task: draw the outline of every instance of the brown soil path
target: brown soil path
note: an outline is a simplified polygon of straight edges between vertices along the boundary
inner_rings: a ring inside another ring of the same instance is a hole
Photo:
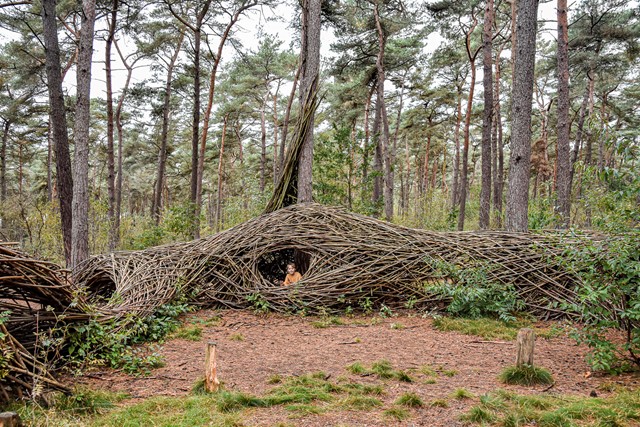
[[[393,425],[416,426],[448,426],[463,425],[457,418],[479,399],[455,400],[450,394],[462,387],[477,396],[503,388],[525,393],[562,393],[586,396],[606,379],[590,376],[585,361],[586,349],[564,335],[549,339],[537,339],[535,356],[536,365],[549,369],[557,383],[549,390],[543,391],[546,387],[505,387],[496,380],[501,368],[514,364],[515,342],[494,342],[452,332],[443,333],[433,329],[431,319],[405,314],[389,318],[375,316],[344,318],[346,324],[322,328],[312,325],[320,319],[277,315],[259,315],[246,311],[222,311],[204,310],[185,318],[187,324],[201,324],[203,329],[202,340],[198,342],[175,338],[164,344],[160,352],[165,358],[166,366],[153,371],[151,377],[132,377],[119,372],[102,373],[83,380],[95,387],[129,393],[134,401],[154,396],[176,396],[188,394],[196,381],[203,376],[204,348],[207,342],[216,341],[218,350],[218,375],[226,389],[261,395],[270,389],[269,378],[277,374],[284,377],[323,371],[333,380],[341,378],[360,383],[379,383],[384,385],[383,406],[370,412],[360,411],[330,412],[293,419],[284,408],[278,407],[251,411],[245,419],[247,425],[274,426],[280,423],[299,426],[382,426]],[[411,410],[412,418],[395,424],[381,415],[402,393],[415,392],[427,403],[440,399],[447,399],[449,407],[444,408],[427,405],[423,408]],[[414,370],[411,374],[415,381],[410,383],[352,375],[344,368],[357,361],[367,366],[383,359],[388,360],[395,369]],[[430,384],[427,376],[416,371],[427,364],[438,372],[435,383]],[[219,322],[209,321],[216,316],[221,317]]]

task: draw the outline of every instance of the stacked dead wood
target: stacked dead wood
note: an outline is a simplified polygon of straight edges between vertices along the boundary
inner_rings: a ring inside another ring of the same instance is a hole
[[[82,302],[74,294],[74,290],[68,281],[68,272],[52,263],[34,259],[16,249],[15,245],[0,243],[0,315],[3,319],[0,326],[0,401],[25,395],[33,396],[46,388],[66,390],[65,386],[55,380],[49,371],[46,361],[49,357],[56,358],[55,349],[48,349],[44,338],[51,338],[51,331],[69,322],[85,320],[89,317]]]

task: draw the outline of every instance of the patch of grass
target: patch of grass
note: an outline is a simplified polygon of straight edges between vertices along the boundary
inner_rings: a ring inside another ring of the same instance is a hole
[[[458,400],[469,399],[475,397],[472,393],[467,390],[463,388],[457,388],[451,395],[451,397]]]
[[[500,381],[506,384],[515,385],[524,385],[524,386],[552,384],[554,381],[549,371],[543,368],[536,367],[534,366],[524,365],[520,367],[515,366],[505,368],[501,373],[499,377]]]
[[[624,390],[606,399],[598,398],[568,396],[532,395],[520,395],[510,392],[500,391],[481,397],[479,405],[473,407],[463,418],[468,421],[490,425],[498,425],[508,427],[531,425],[554,427],[593,426],[616,426],[637,425],[640,418],[640,393],[636,391],[628,391]]]
[[[417,394],[413,393],[405,393],[398,398],[395,402],[396,405],[404,406],[409,407],[420,407],[424,406],[424,402],[422,400]]]
[[[323,318],[320,320],[312,322],[311,323],[312,326],[318,328],[327,328],[333,326],[338,326],[345,325],[344,321],[340,318],[339,317],[331,316],[332,317],[327,317]]]
[[[357,375],[359,375],[367,373],[367,369],[366,368],[362,363],[358,362],[354,362],[353,364],[349,365],[346,369],[351,373]]]
[[[482,424],[493,423],[497,418],[491,411],[484,408],[480,406],[475,406],[469,410],[469,412],[461,417],[462,421],[468,421],[474,423]]]
[[[188,340],[193,341],[200,341],[202,338],[202,328],[194,325],[190,326],[185,325],[172,333],[171,338],[179,338]]]
[[[382,379],[389,379],[394,377],[395,373],[392,366],[390,362],[386,360],[382,360],[373,363],[371,367],[370,371],[377,376]]]
[[[268,384],[277,384],[281,383],[283,379],[281,375],[279,374],[274,374],[270,376],[267,381]]]
[[[230,340],[235,341],[244,341],[244,339],[245,339],[243,335],[238,333],[239,334],[234,334],[229,337]]]
[[[321,414],[325,412],[325,409],[322,408],[315,405],[301,404],[294,405],[289,405],[285,407],[286,410],[294,413],[298,416],[305,417],[303,416]]]
[[[427,376],[433,376],[433,377],[437,376],[436,370],[432,367],[429,365],[424,365],[419,368],[419,372]]]
[[[441,398],[439,399],[434,399],[434,400],[430,402],[430,406],[435,407],[448,408],[449,404],[447,400],[448,399]]]
[[[391,329],[397,330],[401,330],[405,328],[401,323],[392,323],[390,326]]]
[[[436,384],[437,382],[438,381],[434,378],[428,378],[423,381],[424,384]]]
[[[380,385],[375,385],[352,383],[342,384],[341,387],[346,393],[353,394],[376,395],[378,396],[384,394],[384,388]]]
[[[346,409],[365,410],[371,410],[372,408],[382,406],[382,401],[376,398],[368,396],[356,395],[350,395],[341,401],[340,404],[341,407]]]
[[[222,391],[217,397],[216,408],[221,412],[232,412],[251,407],[266,407],[271,406],[269,401],[245,393],[237,392]]]
[[[448,377],[452,377],[456,375],[457,375],[458,371],[457,370],[449,369],[444,369],[443,371],[442,369],[442,374]]]
[[[402,421],[409,418],[410,417],[410,413],[405,409],[403,408],[393,407],[388,409],[383,412],[383,415],[387,418],[393,419],[398,421]]]
[[[489,318],[481,318],[475,319],[441,316],[433,319],[433,325],[435,329],[445,332],[454,331],[464,334],[477,336],[489,340],[501,340],[510,341],[515,340],[518,332],[521,328],[528,327],[534,329],[537,337],[544,338],[552,338],[558,336],[562,331],[560,327],[544,328],[535,328],[530,320],[524,319],[519,319],[507,322]]]
[[[406,382],[409,383],[413,382],[413,378],[406,372],[401,370],[399,370],[394,373],[395,378],[402,382]]]

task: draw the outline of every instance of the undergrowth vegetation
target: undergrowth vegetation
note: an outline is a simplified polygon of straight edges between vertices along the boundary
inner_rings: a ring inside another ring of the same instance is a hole
[[[607,398],[595,398],[570,396],[536,395],[526,396],[503,390],[495,392],[480,397],[480,403],[472,408],[463,416],[463,420],[476,424],[502,426],[517,426],[534,425],[544,427],[613,426],[637,425],[640,419],[640,391],[624,391]]]
[[[67,343],[66,348],[68,365],[74,369],[81,369],[90,365],[102,364],[114,368],[118,368],[129,374],[148,374],[149,370],[163,365],[162,358],[159,353],[157,345],[141,345],[148,342],[157,343],[162,342],[169,334],[177,330],[180,325],[178,317],[191,309],[184,300],[179,298],[172,303],[161,306],[155,313],[143,319],[137,318],[130,322],[125,327],[123,322],[116,320],[105,322],[91,321],[84,324],[72,324],[63,331]],[[192,336],[196,332],[191,331]]]

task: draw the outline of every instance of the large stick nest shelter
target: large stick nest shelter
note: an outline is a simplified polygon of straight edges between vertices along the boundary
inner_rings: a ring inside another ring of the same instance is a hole
[[[365,300],[373,306],[402,307],[410,301],[413,306],[424,309],[442,308],[444,301],[425,285],[454,280],[438,267],[444,265],[483,270],[490,282],[514,287],[529,312],[547,318],[566,315],[557,308],[559,304],[576,300],[572,276],[553,260],[564,250],[562,238],[555,234],[531,234],[496,232],[433,232],[407,228],[349,212],[344,209],[309,203],[295,205],[267,214],[215,235],[186,244],[168,245],[135,252],[122,252],[94,257],[77,271],[76,282],[86,288],[90,302],[101,304],[104,316],[136,315],[146,316],[174,298],[177,293],[190,296],[193,302],[207,306],[238,308],[255,307],[259,301],[275,311],[311,311],[342,310],[349,306],[356,309]],[[309,263],[300,267],[303,279],[287,288],[273,282],[283,280],[286,264],[302,253]]]

